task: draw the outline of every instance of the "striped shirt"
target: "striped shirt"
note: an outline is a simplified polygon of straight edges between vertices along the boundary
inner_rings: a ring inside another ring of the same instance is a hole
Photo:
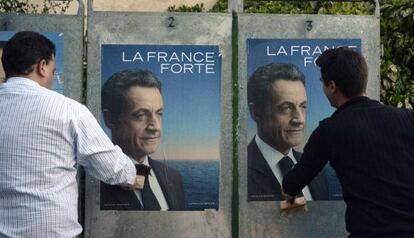
[[[71,99],[65,97],[55,92],[42,87],[34,81],[25,78],[15,77],[0,86],[0,237],[73,237],[81,233],[82,228],[78,222],[77,208],[78,188],[76,177],[78,165],[82,165],[88,174],[109,184],[132,184],[136,173],[134,165],[128,157],[122,153],[121,149],[113,144],[103,131],[93,116],[86,107]]]

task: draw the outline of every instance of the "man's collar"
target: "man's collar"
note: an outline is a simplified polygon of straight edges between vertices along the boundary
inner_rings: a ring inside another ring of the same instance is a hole
[[[332,115],[334,115],[343,110],[351,106],[351,105],[358,104],[358,103],[370,101],[370,100],[372,100],[365,96],[358,96],[350,99],[340,106]]]
[[[285,155],[276,150],[265,142],[256,134],[255,139],[255,141],[257,145],[263,156],[267,162],[271,167],[275,166]],[[289,149],[289,151],[287,155],[288,156],[291,158],[294,158],[293,155],[292,149]]]
[[[145,160],[144,158],[143,162],[139,163],[141,162],[138,162],[132,158],[130,158],[133,162],[135,164],[142,164],[147,166],[151,166],[149,165],[148,156],[145,156]]]
[[[37,82],[31,79],[24,77],[11,77],[10,79],[9,77],[5,83],[10,83],[10,85],[15,84],[29,85],[36,86],[40,86]]]

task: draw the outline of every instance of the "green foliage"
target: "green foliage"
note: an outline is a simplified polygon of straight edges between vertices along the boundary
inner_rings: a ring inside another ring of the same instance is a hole
[[[205,8],[203,3],[199,4],[196,4],[192,6],[180,5],[182,6],[176,7],[175,5],[171,6],[170,5],[167,9],[168,12],[201,12],[205,11]]]
[[[44,14],[48,13],[51,14],[62,14],[68,9],[69,5],[72,0],[52,1],[54,0],[45,0],[40,4],[34,4],[29,0],[0,0],[0,13],[7,13],[11,12],[18,13],[29,13],[33,14],[37,13]]]
[[[301,2],[297,1],[293,2],[270,1],[262,1],[264,0],[258,1],[246,0],[244,3],[244,12],[249,13],[269,13],[292,14],[313,14],[313,7],[311,2],[305,2],[307,1]]]
[[[361,15],[374,14],[375,7],[376,6],[368,2],[333,2],[329,1],[327,2],[320,2],[316,8],[314,9],[317,9],[317,14],[324,14],[345,15]]]
[[[361,14],[372,14],[375,8],[376,7],[368,2],[346,2],[324,1],[280,1],[258,0],[246,0],[244,3],[244,12],[249,13],[267,13],[290,14],[334,14],[338,15]]]
[[[372,14],[375,8],[376,7],[368,2],[348,2],[326,1],[284,1],[262,0],[244,0],[244,13],[267,13],[290,14],[340,14],[344,15],[355,14]],[[219,0],[210,11],[213,12],[228,12],[228,0]]]
[[[399,107],[408,108],[413,108],[414,104],[414,1],[408,0],[389,0],[382,1],[381,12],[381,42],[383,46],[383,56],[381,59],[381,101],[387,104]]]
[[[203,3],[199,4],[196,4],[191,6],[183,5],[177,7],[176,5],[169,6],[167,9],[168,12],[204,12],[206,11],[205,7]],[[217,3],[207,12],[227,12],[227,7],[228,3],[227,0],[218,0]]]
[[[31,10],[36,8],[36,6],[35,4],[31,4],[30,5],[29,0],[23,0],[19,1],[13,0],[4,0],[0,1],[0,12],[3,13],[11,12],[22,13],[26,13],[31,12]]]
[[[210,12],[220,12],[224,13],[228,12],[228,0],[218,0],[215,4],[209,11]]]

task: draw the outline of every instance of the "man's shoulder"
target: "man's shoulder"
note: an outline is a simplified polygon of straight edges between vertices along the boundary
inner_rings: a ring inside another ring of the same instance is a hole
[[[272,173],[265,159],[256,142],[254,138],[253,138],[249,144],[248,147],[248,170],[249,176],[248,174],[249,179],[253,179],[259,176],[261,176],[265,175],[266,176]]]
[[[60,94],[56,92],[54,92],[54,97],[55,95],[56,99],[59,99],[61,103],[73,116],[73,118],[78,119],[79,119],[83,116],[91,114],[90,113],[89,109],[83,104],[73,99]]]
[[[84,105],[77,101],[52,90],[46,89],[44,87],[42,95],[39,95],[39,98],[44,97],[44,100],[48,100],[49,103],[53,103],[72,108],[76,108],[77,109],[82,110],[86,107]]]
[[[249,159],[257,155],[257,154],[261,154],[260,149],[259,149],[257,144],[255,140],[255,138],[254,136],[250,142],[247,147],[248,153],[248,159]]]
[[[320,121],[319,125],[323,127],[335,126],[339,121],[342,124],[353,124],[355,121],[355,119],[363,119],[368,122],[370,118],[373,119],[401,121],[401,120],[408,115],[408,117],[414,118],[414,114],[413,110],[409,109],[404,109],[382,104],[378,101],[371,99],[365,100],[363,102],[352,105],[342,110],[337,110],[332,116]]]
[[[255,137],[253,137],[253,138],[248,145],[247,148],[248,169],[251,169],[258,166],[257,161],[258,159],[259,161],[262,157],[264,159],[262,154],[259,149],[255,140]]]
[[[45,116],[61,120],[78,120],[88,113],[89,111],[86,106],[77,101],[52,90],[47,89],[42,87],[38,87],[36,93],[32,93],[27,95],[30,99],[32,105],[37,105],[39,109],[38,112],[44,116]]]

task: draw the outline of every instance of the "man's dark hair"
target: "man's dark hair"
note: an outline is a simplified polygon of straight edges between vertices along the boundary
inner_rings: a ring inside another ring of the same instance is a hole
[[[329,49],[323,52],[321,56],[316,60],[316,64],[320,67],[322,80],[326,86],[330,80],[334,81],[339,90],[348,98],[359,96],[365,92],[367,84],[368,72],[366,61],[361,54],[347,47],[339,47],[341,48]]]
[[[248,103],[254,103],[256,107],[258,112],[263,112],[265,107],[267,103],[271,102],[272,98],[272,86],[273,82],[277,80],[300,81],[305,85],[305,79],[304,74],[300,71],[298,67],[292,64],[276,63],[271,63],[257,68],[253,74],[248,81],[247,89]]]
[[[6,80],[11,77],[15,76],[28,75],[34,70],[33,65],[37,64],[40,60],[46,60],[48,63],[56,53],[56,49],[54,44],[48,39],[44,36],[36,32],[28,31],[17,32],[11,39],[9,39],[6,43],[3,48],[3,53],[1,58],[3,66],[5,72]]]
[[[130,106],[130,103],[127,98],[129,89],[134,86],[137,86],[149,88],[157,88],[161,93],[161,83],[157,77],[150,71],[146,70],[132,70],[128,69],[114,73],[104,84],[102,88],[101,97],[101,107],[102,111],[109,110],[112,116],[116,118]]]

